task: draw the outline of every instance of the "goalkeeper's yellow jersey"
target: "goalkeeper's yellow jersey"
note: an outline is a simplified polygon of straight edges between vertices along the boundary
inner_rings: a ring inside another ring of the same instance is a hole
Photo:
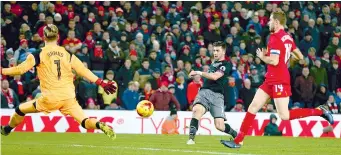
[[[94,82],[99,78],[86,68],[83,64],[77,57],[65,50],[65,48],[57,45],[47,45],[42,48],[40,53],[29,54],[27,58],[24,62],[19,65],[15,67],[3,69],[2,73],[6,75],[15,75],[22,74],[29,70],[36,65],[37,70],[37,74],[40,81],[40,87],[42,95],[46,100],[51,101],[59,101],[68,99],[75,98],[75,87],[73,83],[73,75],[72,70],[74,69],[77,73],[93,82]]]

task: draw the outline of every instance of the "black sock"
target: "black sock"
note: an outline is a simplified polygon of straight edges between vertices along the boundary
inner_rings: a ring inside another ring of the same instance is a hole
[[[196,118],[192,118],[190,124],[190,129],[189,138],[193,140],[194,140],[195,135],[198,128],[198,120]]]
[[[13,128],[8,125],[4,127],[4,129],[6,133],[10,133]]]
[[[237,136],[237,132],[231,128],[229,124],[225,124],[225,128],[224,132],[231,135],[231,136],[235,138]]]
[[[99,129],[100,129],[100,122],[97,122],[96,124],[96,128]]]

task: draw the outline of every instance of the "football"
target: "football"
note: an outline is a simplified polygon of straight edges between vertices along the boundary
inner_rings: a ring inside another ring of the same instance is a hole
[[[144,118],[148,117],[152,115],[154,111],[154,107],[152,103],[150,101],[146,100],[143,100],[139,102],[136,108],[136,110],[139,116],[144,117]]]

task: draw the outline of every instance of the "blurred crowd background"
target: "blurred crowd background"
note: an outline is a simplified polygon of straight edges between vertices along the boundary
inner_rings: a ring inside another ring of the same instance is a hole
[[[273,2],[193,2],[143,2],[139,1],[133,2],[122,1],[118,2],[81,1],[69,2],[58,1],[54,2],[5,2],[1,1],[1,67],[5,68],[15,66],[23,62],[29,53],[40,52],[40,48],[44,46],[43,35],[43,28],[48,24],[55,24],[59,29],[59,44],[79,58],[85,66],[98,76],[107,80],[115,81],[118,88],[117,93],[108,95],[100,88],[75,74],[74,81],[78,100],[82,107],[88,109],[133,110],[140,100],[147,99],[154,103],[156,110],[167,110],[174,109],[186,111],[191,109],[193,101],[203,82],[200,76],[189,79],[188,75],[191,70],[207,71],[212,60],[213,41],[226,41],[226,59],[234,65],[228,83],[224,86],[225,90],[226,111],[242,112],[246,110],[251,102],[256,90],[264,80],[266,67],[255,54],[257,48],[266,48],[269,35],[268,23],[271,12],[282,9],[287,15],[286,31],[290,33],[295,41],[297,46],[305,56],[305,60],[295,61],[291,60],[289,66],[293,94],[290,101],[290,108],[306,107],[311,108],[324,104],[334,113],[340,113],[341,91],[341,21],[340,2],[300,2],[296,1],[286,2],[277,1]],[[41,94],[35,68],[20,76],[11,77],[1,76],[1,108],[14,108],[23,102],[39,97]],[[270,100],[262,109],[261,112],[275,112],[274,103]]]

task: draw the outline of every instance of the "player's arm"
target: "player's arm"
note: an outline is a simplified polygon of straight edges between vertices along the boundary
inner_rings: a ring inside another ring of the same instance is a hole
[[[292,53],[293,57],[296,59],[300,60],[304,59],[304,57],[300,50],[297,48],[293,50]]]
[[[210,80],[216,80],[220,78],[224,75],[224,72],[223,72],[219,70],[213,73],[210,73],[198,71],[191,71],[189,75],[191,77],[195,75],[199,75],[206,78]]]
[[[271,49],[270,52],[270,56],[265,56],[266,50],[267,49],[262,49],[258,48],[256,52],[257,52],[257,56],[265,63],[267,64],[276,66],[279,62],[279,59],[280,51],[275,49]]]
[[[31,54],[29,54],[24,62],[23,62],[17,66],[8,68],[3,68],[2,70],[2,74],[7,75],[13,76],[16,75],[21,75],[25,73],[29,70],[33,68],[35,66],[36,62],[35,57]]]
[[[101,86],[107,94],[113,94],[115,91],[116,93],[116,87],[115,87],[113,82],[105,82],[100,78],[99,78],[95,75],[87,68],[83,65],[83,64],[77,57],[72,54],[71,57],[71,65],[72,67],[78,74],[87,79],[91,82],[93,82],[97,85]]]

